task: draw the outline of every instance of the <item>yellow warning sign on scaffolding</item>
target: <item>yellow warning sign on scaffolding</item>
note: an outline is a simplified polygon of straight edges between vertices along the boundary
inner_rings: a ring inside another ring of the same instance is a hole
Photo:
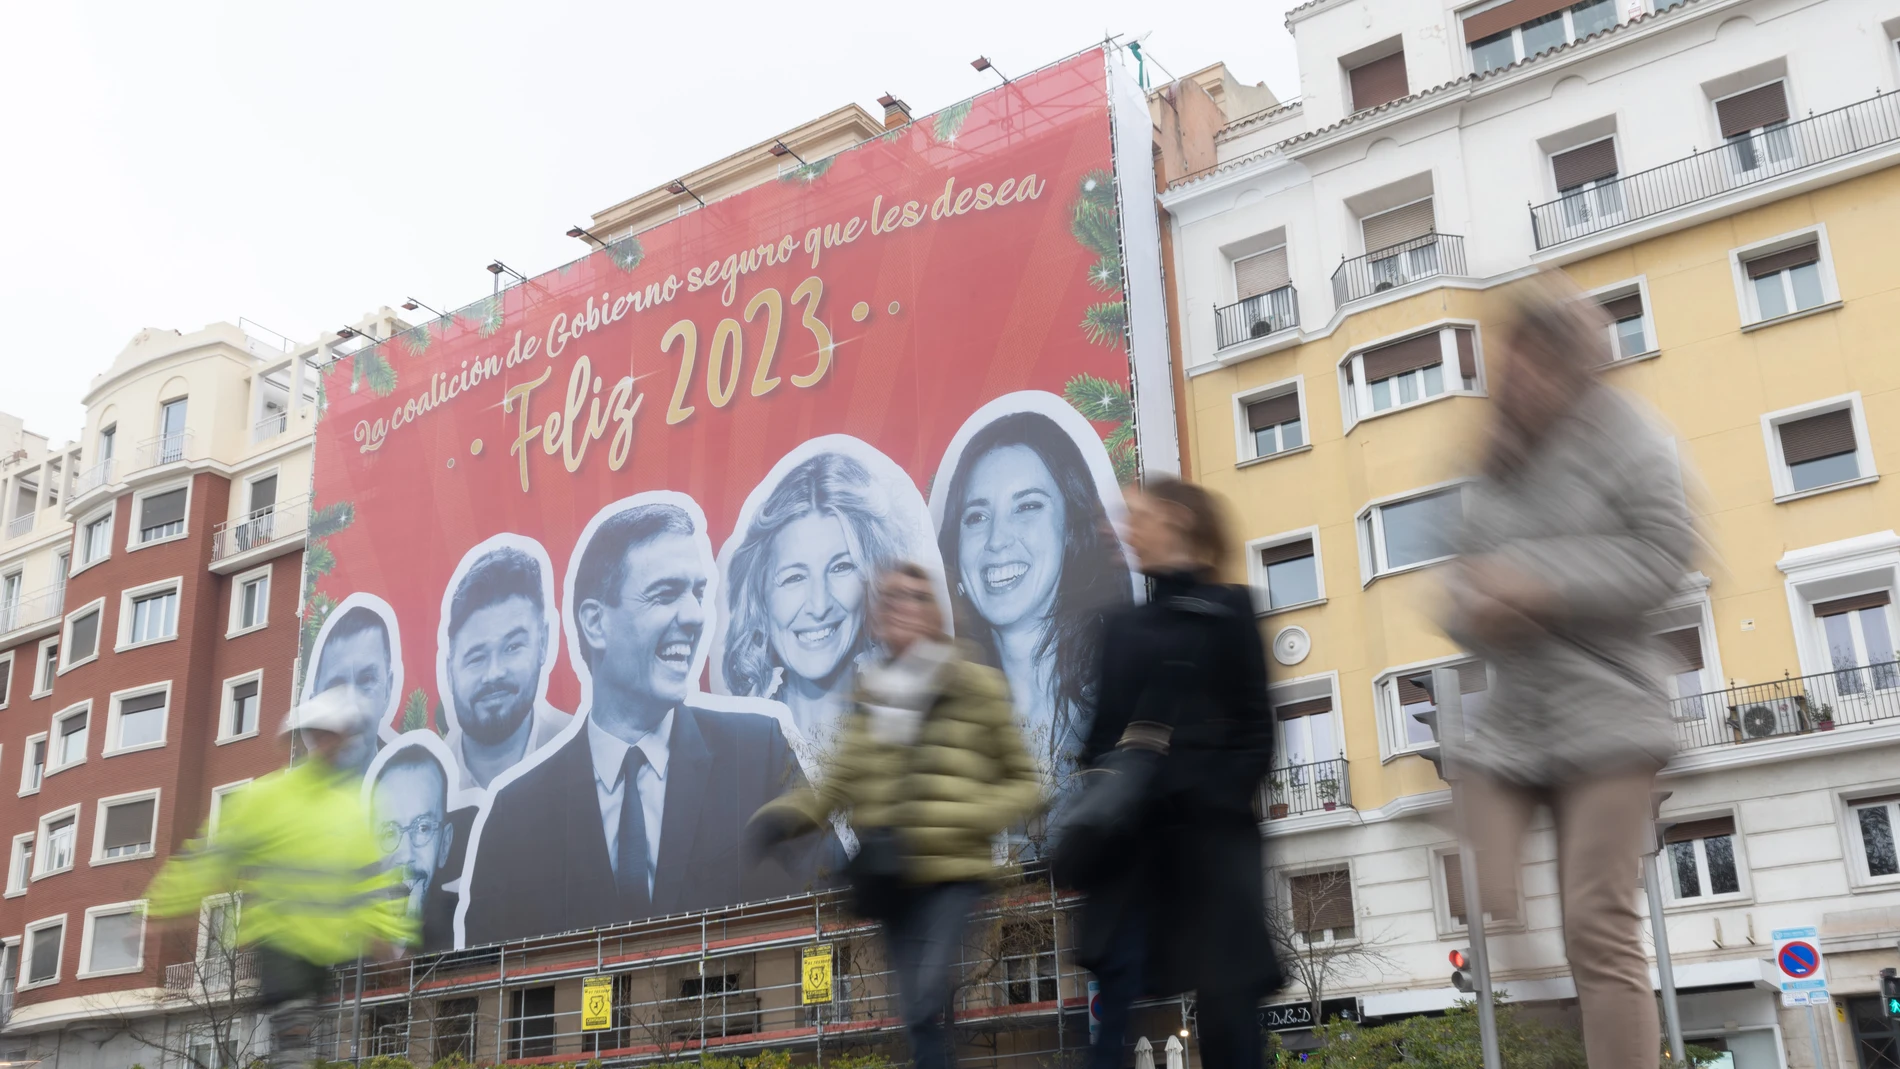
[[[612,1001],[613,979],[606,976],[584,977],[582,987],[582,1031],[608,1030],[612,1028]]]
[[[801,972],[802,980],[801,1005],[827,1004],[833,1001],[834,946],[829,943],[803,948],[801,960]]]

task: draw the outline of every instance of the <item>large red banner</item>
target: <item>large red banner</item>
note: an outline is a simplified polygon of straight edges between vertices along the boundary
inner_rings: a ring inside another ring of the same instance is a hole
[[[1071,751],[1095,685],[1087,632],[1135,589],[1111,524],[1136,461],[1105,56],[1093,50],[657,227],[333,363],[324,371],[304,623],[303,694],[350,686],[379,742],[359,755],[388,848],[403,866],[431,947],[479,943],[792,893],[824,880],[852,839],[844,826],[803,853],[754,865],[739,847],[742,826],[761,803],[816,772],[859,665],[879,656],[865,617],[871,578],[888,563],[911,559],[938,576],[950,628],[1006,675],[1030,740],[1053,772]]]

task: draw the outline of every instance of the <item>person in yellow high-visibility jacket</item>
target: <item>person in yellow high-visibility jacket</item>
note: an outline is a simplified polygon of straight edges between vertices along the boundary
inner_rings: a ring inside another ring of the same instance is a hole
[[[225,799],[216,831],[192,842],[165,865],[147,892],[148,914],[154,918],[197,917],[207,896],[238,896],[237,944],[256,953],[260,1002],[271,1016],[272,1064],[281,1067],[311,1062],[310,1035],[316,1019],[316,1000],[326,986],[329,968],[416,939],[398,872],[386,860],[373,829],[371,813],[362,798],[360,775],[340,766],[339,755],[358,734],[369,729],[347,689],[338,686],[294,708],[284,731],[299,733],[309,756]]]

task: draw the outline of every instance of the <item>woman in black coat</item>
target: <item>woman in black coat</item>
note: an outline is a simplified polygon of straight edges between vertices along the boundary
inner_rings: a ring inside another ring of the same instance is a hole
[[[1266,929],[1263,844],[1252,805],[1259,784],[1270,768],[1272,741],[1264,652],[1247,590],[1217,582],[1213,566],[1227,551],[1222,517],[1214,498],[1199,486],[1150,477],[1142,493],[1131,496],[1126,542],[1153,583],[1151,599],[1111,617],[1104,628],[1098,703],[1083,757],[1088,764],[1117,746],[1131,722],[1157,721],[1173,725],[1170,745],[1127,859],[1097,886],[1088,886],[1080,924],[1079,958],[1101,983],[1101,1027],[1089,1069],[1121,1069],[1129,1005],[1135,998],[1195,991],[1203,1063],[1210,1069],[1259,1069],[1262,1057],[1257,1002],[1284,984]]]

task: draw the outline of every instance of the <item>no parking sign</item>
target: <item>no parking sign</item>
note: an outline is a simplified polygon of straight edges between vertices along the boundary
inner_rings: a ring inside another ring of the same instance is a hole
[[[1818,931],[1811,927],[1772,930],[1772,936],[1775,941],[1774,963],[1779,975],[1784,1005],[1825,1005],[1829,1000],[1823,956],[1819,946]]]

